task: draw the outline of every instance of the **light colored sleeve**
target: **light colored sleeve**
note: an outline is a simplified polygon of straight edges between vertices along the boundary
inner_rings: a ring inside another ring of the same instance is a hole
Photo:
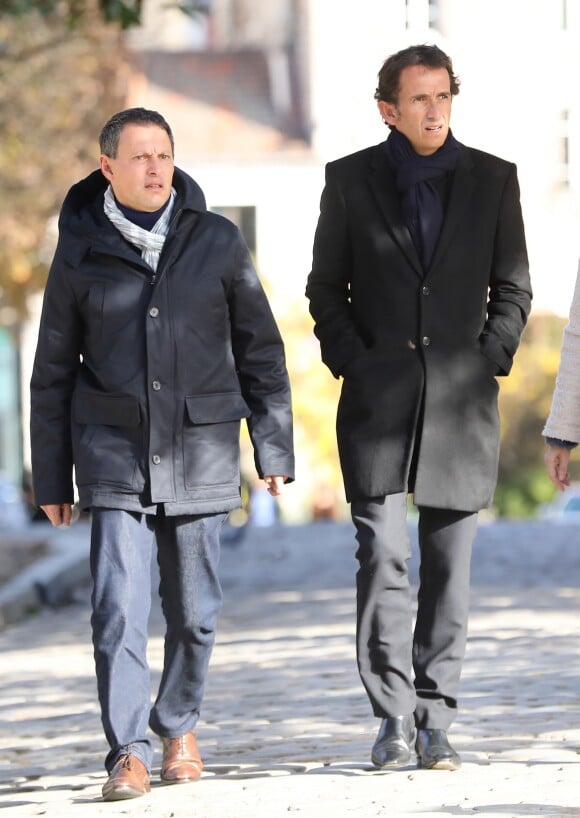
[[[580,262],[578,271],[573,298],[570,310],[569,321],[564,330],[560,361],[550,413],[542,434],[547,437],[579,443],[580,439]]]

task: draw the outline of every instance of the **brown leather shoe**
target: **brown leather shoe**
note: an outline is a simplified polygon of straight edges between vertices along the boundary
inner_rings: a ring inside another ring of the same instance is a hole
[[[125,754],[120,757],[115,764],[102,790],[103,800],[108,801],[124,800],[142,796],[150,791],[150,776],[145,766],[135,755]]]
[[[190,732],[183,736],[174,738],[163,738],[163,759],[161,771],[161,778],[164,782],[172,784],[196,781],[200,778],[203,768],[203,763],[201,759],[194,734]]]

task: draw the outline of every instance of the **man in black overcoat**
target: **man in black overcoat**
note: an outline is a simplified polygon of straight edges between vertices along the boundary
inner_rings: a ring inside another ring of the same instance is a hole
[[[91,511],[92,630],[102,724],[110,748],[105,763],[109,776],[102,790],[105,801],[137,797],[149,791],[153,749],[148,727],[162,739],[161,779],[169,785],[198,780],[203,767],[195,735],[222,597],[218,571],[220,528],[228,512],[240,505],[239,433],[241,419],[246,420],[254,449],[256,470],[274,497],[294,474],[290,389],[282,340],[243,238],[233,223],[207,210],[204,195],[195,181],[174,165],[174,134],[159,112],[135,108],[119,112],[106,123],[100,135],[100,168],[71,188],[60,211],[58,244],[47,281],[31,386],[31,446],[35,498],[54,525],[69,525],[73,498],[73,468],[81,507]],[[150,680],[146,654],[148,617],[151,603],[151,557],[156,553],[159,566],[161,600],[166,623],[163,673],[155,703],[150,707]]]
[[[379,111],[390,132],[387,141],[328,164],[307,292],[324,363],[343,381],[337,416],[338,447],[343,477],[358,540],[357,609],[357,654],[360,673],[375,715],[382,720],[371,758],[378,768],[408,764],[414,744],[419,767],[456,770],[461,764],[445,733],[456,714],[458,687],[466,643],[470,558],[478,511],[491,503],[497,476],[499,433],[497,376],[508,375],[531,305],[531,288],[515,165],[457,142],[449,128],[452,100],[460,88],[449,57],[436,46],[419,45],[389,56],[380,70],[376,95]],[[408,493],[419,510],[420,586],[414,632],[407,567],[410,553],[406,519]]]

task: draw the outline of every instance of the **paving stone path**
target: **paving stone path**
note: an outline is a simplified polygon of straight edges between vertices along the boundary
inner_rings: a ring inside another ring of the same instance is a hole
[[[79,587],[77,603],[54,611],[46,610],[0,633],[0,805],[2,818],[95,818],[106,815],[150,816],[154,818],[277,818],[294,814],[302,818],[394,816],[554,816],[580,816],[580,527],[543,523],[500,522],[479,527],[473,562],[472,617],[459,714],[450,734],[465,763],[459,772],[416,771],[414,764],[397,771],[375,772],[368,758],[378,723],[372,716],[356,670],[354,651],[354,541],[350,524],[325,523],[249,531],[242,543],[223,548],[222,572],[225,600],[198,736],[206,764],[205,776],[197,784],[169,787],[158,784],[160,754],[156,756],[152,794],[137,800],[105,804],[99,800],[105,774],[101,764],[106,751],[97,709],[89,631],[88,588]],[[154,690],[159,679],[162,655],[162,620],[157,606],[152,614],[150,652]],[[411,562],[411,575],[416,578],[416,555]]]

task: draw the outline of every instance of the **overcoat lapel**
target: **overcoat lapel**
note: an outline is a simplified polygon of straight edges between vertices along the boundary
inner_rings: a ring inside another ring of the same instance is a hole
[[[441,231],[430,267],[430,270],[434,269],[444,254],[454,234],[460,225],[462,220],[469,211],[471,206],[471,199],[475,189],[475,181],[472,170],[473,162],[468,151],[464,146],[460,145],[457,165],[453,174],[450,193]]]
[[[387,226],[400,248],[418,275],[422,278],[425,274],[423,268],[409,231],[402,218],[397,190],[393,173],[389,165],[384,147],[380,144],[376,146],[371,162],[369,177],[369,184],[386,221]]]

